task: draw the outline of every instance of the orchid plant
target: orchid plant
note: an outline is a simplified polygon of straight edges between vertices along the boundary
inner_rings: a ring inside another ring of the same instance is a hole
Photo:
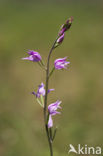
[[[57,101],[49,105],[48,104],[47,100],[48,98],[48,94],[52,91],[54,91],[54,89],[50,89],[48,88],[50,77],[53,73],[55,69],[56,70],[67,69],[67,68],[70,63],[67,59],[67,57],[61,58],[59,58],[54,61],[54,65],[51,71],[49,71],[50,62],[50,58],[52,53],[54,49],[60,45],[63,41],[64,40],[65,32],[69,29],[70,29],[73,19],[72,17],[68,19],[65,24],[62,25],[56,39],[53,44],[51,49],[50,50],[49,55],[48,53],[47,63],[46,65],[44,64],[41,56],[38,52],[32,50],[28,51],[28,57],[22,58],[22,60],[28,60],[33,62],[37,62],[40,66],[41,67],[45,70],[46,74],[45,86],[43,82],[38,86],[38,88],[37,92],[33,91],[32,93],[35,97],[37,101],[43,109],[44,115],[44,123],[46,132],[49,145],[50,152],[50,156],[53,156],[53,146],[52,146],[54,139],[56,135],[57,127],[56,129],[55,127],[53,131],[53,122],[52,116],[56,116],[54,115],[59,114],[61,113],[56,110],[61,109],[61,105],[60,107],[61,101],[57,100]]]

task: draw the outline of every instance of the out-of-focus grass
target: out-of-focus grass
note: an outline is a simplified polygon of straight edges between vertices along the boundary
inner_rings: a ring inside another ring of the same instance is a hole
[[[72,16],[74,17],[74,21],[70,31],[66,33],[65,39],[63,44],[55,50],[52,56],[52,61],[59,57],[69,56],[71,64],[69,70],[65,71],[56,71],[51,79],[50,88],[55,88],[55,93],[50,93],[48,104],[58,99],[62,100],[62,114],[55,117],[55,125],[59,125],[59,128],[54,145],[55,156],[63,156],[68,155],[68,147],[70,143],[76,146],[79,144],[87,144],[93,146],[102,146],[103,134],[103,101],[102,97],[103,91],[103,48],[102,44],[103,36],[103,23],[102,16],[103,12],[102,1],[84,1],[86,2],[78,1],[64,1],[57,1],[53,2],[45,1],[46,2],[39,1],[38,3],[35,1],[5,1],[0,1],[0,77],[0,156],[35,156],[44,156],[49,155],[48,146],[43,125],[43,114],[42,110],[36,102],[35,98],[30,94],[41,82],[45,80],[45,76],[44,73],[37,64],[26,61],[22,61],[20,58],[26,56],[27,49],[33,49],[40,52],[44,60],[46,60],[49,50],[56,36],[61,25],[68,17]]]

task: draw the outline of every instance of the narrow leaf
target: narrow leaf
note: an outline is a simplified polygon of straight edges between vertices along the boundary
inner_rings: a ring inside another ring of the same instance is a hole
[[[44,107],[44,100],[43,95],[40,95],[42,107]]]
[[[55,67],[53,67],[49,75],[49,79],[50,77],[53,73],[55,69]]]
[[[54,131],[54,133],[52,139],[53,140],[54,140],[57,132],[57,126]]]
[[[41,107],[44,107],[41,102],[40,102],[38,98],[36,98],[37,102],[39,103]]]

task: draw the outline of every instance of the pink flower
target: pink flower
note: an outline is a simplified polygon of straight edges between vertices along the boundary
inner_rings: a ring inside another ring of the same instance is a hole
[[[29,56],[21,59],[24,60],[29,60],[34,62],[38,62],[41,61],[42,58],[41,57],[39,53],[35,51],[31,50],[28,52]]]
[[[61,103],[62,102],[58,100],[57,102],[56,100],[56,102],[49,105],[48,107],[49,117],[48,124],[48,128],[49,128],[53,127],[53,123],[52,116],[57,115],[55,114],[59,114],[61,113],[57,111],[58,108],[61,109],[60,105]]]
[[[66,69],[68,64],[70,64],[70,62],[66,61],[67,57],[62,58],[56,59],[54,63],[55,69],[59,70],[65,68]]]
[[[42,81],[41,85],[38,86],[38,88],[37,93],[33,91],[32,94],[36,96],[36,98],[40,98],[40,95],[45,96],[45,90],[43,82]],[[54,91],[54,89],[49,89],[48,92],[49,93],[52,91]]]

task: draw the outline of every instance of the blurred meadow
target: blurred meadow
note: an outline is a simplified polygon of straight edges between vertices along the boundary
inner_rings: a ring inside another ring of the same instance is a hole
[[[99,146],[103,148],[103,0],[84,0],[86,1],[78,0],[51,0],[38,1],[34,0],[0,0],[0,156],[49,156],[49,150],[43,122],[43,113],[41,107],[39,106],[31,92],[37,89],[37,88],[40,83],[45,81],[45,74],[38,65],[38,64],[27,61],[22,61],[21,58],[27,56],[26,53],[29,49],[33,49],[39,52],[46,63],[48,53],[56,37],[61,25],[63,24],[68,17],[73,16],[74,18],[73,24],[70,30],[66,34],[63,44],[53,51],[51,62],[51,67],[55,58],[68,56],[71,63],[69,69],[64,71],[55,71],[54,75],[51,77],[50,88],[55,88],[55,92],[52,92],[49,96],[48,103],[50,104],[58,99],[62,100],[62,111],[61,115],[55,117],[54,124],[58,126],[58,130],[56,138],[54,142],[54,156],[67,156],[68,154],[69,144],[73,144],[76,148],[78,144],[92,146]]]

